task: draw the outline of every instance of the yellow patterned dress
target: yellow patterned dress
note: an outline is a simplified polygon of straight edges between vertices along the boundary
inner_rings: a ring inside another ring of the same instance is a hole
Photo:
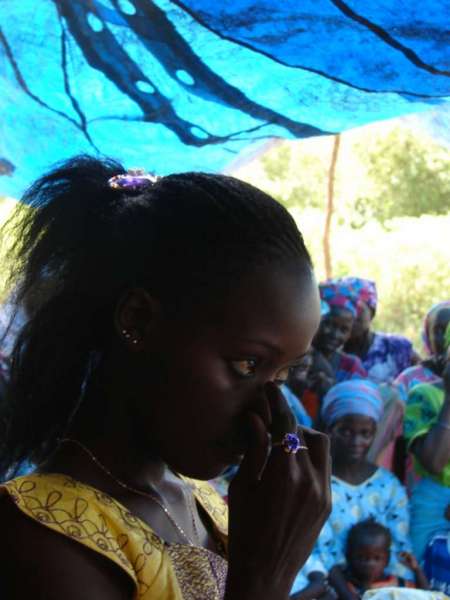
[[[14,479],[0,486],[0,495],[8,494],[22,512],[43,525],[84,545],[108,558],[125,571],[134,580],[136,592],[134,596],[135,600],[220,600],[224,594],[227,566],[226,556],[221,556],[203,548],[179,544],[167,544],[146,524],[113,498],[91,487],[64,475],[54,474],[33,474]],[[213,523],[215,536],[226,548],[227,520],[227,508],[224,502],[208,483],[185,479],[192,486],[197,501],[205,510]]]

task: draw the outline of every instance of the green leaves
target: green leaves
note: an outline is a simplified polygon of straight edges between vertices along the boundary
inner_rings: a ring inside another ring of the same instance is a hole
[[[355,149],[366,169],[372,194],[358,196],[355,203],[356,222],[363,224],[374,218],[383,224],[396,217],[419,217],[424,214],[441,215],[450,211],[450,151],[407,129],[396,128],[387,135],[377,138],[368,152],[366,144],[360,143]]]

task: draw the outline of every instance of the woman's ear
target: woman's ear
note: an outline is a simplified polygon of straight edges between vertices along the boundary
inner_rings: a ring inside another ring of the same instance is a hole
[[[141,288],[133,288],[124,293],[117,304],[114,316],[114,324],[116,332],[119,337],[127,346],[137,349],[142,349],[153,335],[161,320],[161,305],[159,301],[147,291]]]

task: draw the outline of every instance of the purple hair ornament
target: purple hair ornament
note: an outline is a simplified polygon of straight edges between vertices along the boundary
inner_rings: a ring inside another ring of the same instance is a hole
[[[115,175],[108,180],[108,185],[113,189],[126,192],[141,192],[147,187],[155,184],[161,177],[147,172],[143,169],[139,168],[135,168],[126,170],[126,173]]]

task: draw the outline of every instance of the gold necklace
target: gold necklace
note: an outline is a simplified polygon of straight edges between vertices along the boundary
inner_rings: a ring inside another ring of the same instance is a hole
[[[187,541],[190,546],[201,546],[198,532],[195,520],[194,511],[191,502],[193,501],[187,499],[183,488],[182,492],[191,515],[193,529],[197,544],[193,542],[184,530],[170,513],[166,505],[162,502],[154,495],[132,487],[115,477],[109,469],[103,465],[90,449],[77,440],[69,438],[62,438],[59,443],[70,443],[74,444],[84,451],[97,466],[117,484],[124,489],[130,492],[152,500],[161,508],[172,525],[183,538]]]

